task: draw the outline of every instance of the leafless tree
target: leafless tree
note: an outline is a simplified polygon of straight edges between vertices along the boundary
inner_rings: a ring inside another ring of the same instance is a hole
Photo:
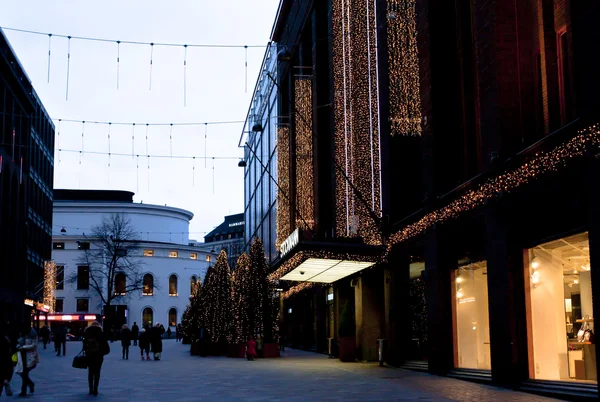
[[[100,224],[92,228],[90,236],[85,236],[90,243],[89,249],[84,250],[84,254],[79,259],[79,264],[89,266],[89,286],[98,294],[104,306],[110,306],[112,301],[132,292],[143,289],[142,261],[138,252],[139,248],[139,243],[133,230],[130,220],[123,213],[118,213],[103,218]],[[77,282],[77,272],[70,277],[71,282]]]

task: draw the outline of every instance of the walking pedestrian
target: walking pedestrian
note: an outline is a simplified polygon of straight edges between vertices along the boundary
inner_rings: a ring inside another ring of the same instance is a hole
[[[125,323],[122,327],[120,337],[121,335],[122,353],[122,359],[127,360],[128,360],[129,350],[129,348],[131,344],[131,331]]]
[[[45,325],[41,328],[40,332],[41,338],[42,336],[43,345],[43,349],[46,349],[49,342],[50,335],[50,331],[47,325]]]
[[[22,329],[21,337],[17,340],[18,360],[15,372],[19,373],[22,378],[22,384],[20,396],[27,396],[27,388],[29,388],[30,393],[34,393],[35,383],[30,379],[29,374],[36,366],[39,362],[39,356],[37,348],[38,342],[38,335],[32,327],[27,326]]]
[[[172,332],[170,326],[169,326],[166,333],[167,333],[167,339],[170,339],[171,338]]]
[[[142,360],[147,360],[150,360],[149,353],[149,348],[150,344],[149,339],[149,335],[145,328],[142,328],[139,333],[139,346]],[[146,358],[144,359],[144,357],[144,352],[146,356]]]
[[[165,328],[159,323],[157,323],[154,328],[150,331],[151,335],[150,336],[150,341],[154,358],[157,361],[161,360],[162,348],[162,335],[163,333],[161,329]]]
[[[83,348],[87,357],[88,369],[88,376],[89,394],[92,395],[97,396],[101,369],[105,355],[106,355],[110,352],[110,348],[108,342],[105,337],[99,322],[95,321],[84,331]]]
[[[138,339],[139,333],[139,328],[136,322],[135,321],[131,329],[131,334],[134,346],[137,346]]]
[[[0,397],[4,388],[7,396],[12,396],[12,390],[10,386],[10,382],[12,378],[13,374],[13,363],[12,358],[13,352],[10,340],[4,331],[0,331]]]
[[[249,361],[253,361],[257,356],[256,347],[256,343],[252,337],[247,341],[246,352],[247,360]]]
[[[177,324],[175,332],[176,332],[176,342],[179,342],[181,340],[182,332],[181,324]]]
[[[67,329],[64,325],[60,325],[55,331],[54,335],[56,352],[57,352],[57,356],[60,356],[61,345],[62,347],[62,353],[64,357],[66,354],[66,343]]]

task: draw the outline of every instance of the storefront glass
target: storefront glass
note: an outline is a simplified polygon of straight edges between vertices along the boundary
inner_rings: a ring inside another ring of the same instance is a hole
[[[410,266],[409,302],[410,306],[411,332],[411,342],[409,350],[408,360],[421,361],[427,361],[427,311],[425,293],[425,281],[423,276],[425,267],[424,262],[412,262]]]
[[[487,266],[485,260],[459,267],[455,272],[453,281],[454,301],[454,319],[455,367],[460,368],[487,370],[491,370],[488,297]]]
[[[596,352],[592,298],[591,273],[588,234],[583,233],[539,245],[529,250],[529,266],[526,278],[528,311],[528,326],[530,355],[533,354],[533,361],[530,365],[530,377],[538,379],[597,383],[596,362]]]

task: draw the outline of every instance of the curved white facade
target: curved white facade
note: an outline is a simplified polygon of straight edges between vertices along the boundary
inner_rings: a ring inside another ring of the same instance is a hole
[[[77,329],[93,319],[93,314],[103,314],[102,300],[91,287],[87,289],[78,289],[77,283],[72,283],[67,279],[77,274],[84,251],[78,248],[78,243],[87,241],[93,227],[99,224],[103,218],[116,213],[123,213],[128,217],[135,231],[140,233],[139,260],[142,264],[141,272],[152,275],[155,287],[152,295],[143,295],[141,291],[135,291],[114,300],[111,304],[126,307],[126,322],[130,327],[135,322],[142,327],[144,309],[149,308],[153,312],[152,323],[161,322],[166,328],[169,321],[169,310],[175,309],[176,315],[175,323],[181,323],[181,316],[188,304],[191,291],[191,282],[194,277],[203,280],[208,268],[216,259],[216,255],[196,246],[188,246],[188,234],[189,222],[193,216],[191,212],[176,208],[155,205],[120,202],[84,201],[78,202],[58,200],[54,202],[53,233],[53,260],[56,265],[64,268],[64,276],[63,289],[56,289],[56,300],[62,300],[62,312],[57,312],[55,320],[67,323]],[[177,278],[177,285],[175,291],[168,281],[172,277]],[[87,312],[81,309],[85,302],[78,303],[78,299],[88,300]],[[74,319],[67,321],[64,315]]]

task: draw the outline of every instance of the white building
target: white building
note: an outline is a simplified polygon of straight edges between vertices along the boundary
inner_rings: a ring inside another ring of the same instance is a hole
[[[144,289],[120,296],[111,303],[115,308],[119,323],[127,323],[130,327],[135,321],[139,325],[161,323],[172,327],[181,322],[181,316],[188,304],[193,285],[198,279],[203,280],[208,268],[216,259],[216,254],[189,244],[189,223],[193,216],[191,212],[179,208],[138,203],[133,203],[133,193],[124,191],[84,190],[54,190],[53,231],[53,245],[52,258],[57,267],[56,312],[49,317],[51,327],[58,322],[66,323],[71,332],[77,332],[104,313],[101,298],[89,284],[89,269],[81,259],[85,249],[90,247],[91,228],[101,223],[102,218],[121,213],[127,216],[135,232],[139,234],[139,257],[144,278]],[[73,276],[78,277],[74,283],[68,280]]]

